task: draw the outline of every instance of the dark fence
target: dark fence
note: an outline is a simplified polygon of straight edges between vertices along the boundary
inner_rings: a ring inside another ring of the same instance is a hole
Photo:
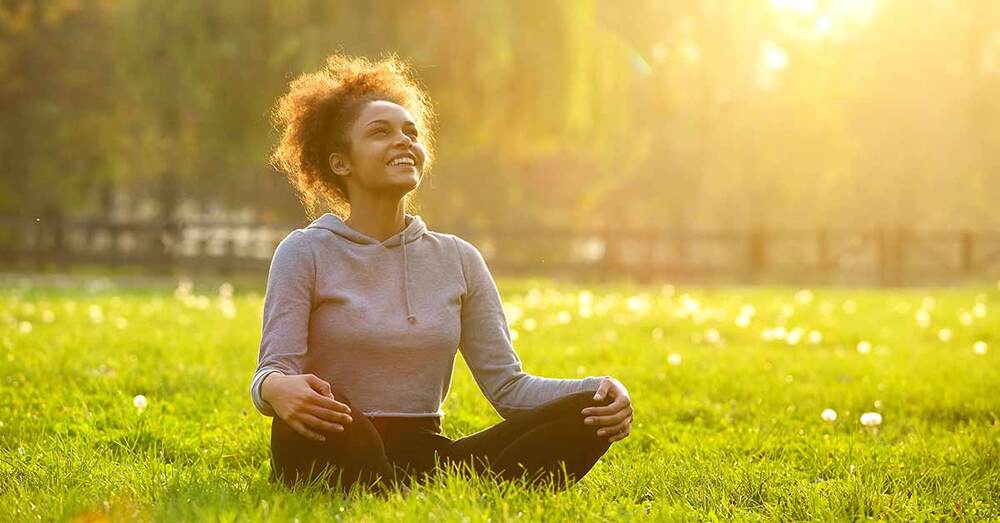
[[[1000,231],[921,231],[901,229],[845,230],[756,229],[740,231],[677,231],[657,229],[574,230],[530,227],[481,229],[433,227],[437,231],[454,233],[478,246],[495,274],[552,276],[589,280],[634,279],[641,282],[668,281],[715,283],[813,283],[878,285],[891,286],[950,283],[974,280],[995,280],[1000,274]],[[167,273],[173,272],[226,274],[267,270],[275,246],[293,229],[302,224],[278,225],[231,221],[121,222],[97,219],[31,219],[0,217],[0,264],[7,269],[45,271],[94,264],[114,269],[129,267]]]

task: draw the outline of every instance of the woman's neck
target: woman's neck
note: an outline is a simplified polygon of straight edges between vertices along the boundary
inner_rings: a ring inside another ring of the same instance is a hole
[[[403,200],[401,199],[397,202],[387,202],[383,200],[369,201],[352,201],[350,216],[343,222],[351,228],[381,242],[402,231],[406,227]]]

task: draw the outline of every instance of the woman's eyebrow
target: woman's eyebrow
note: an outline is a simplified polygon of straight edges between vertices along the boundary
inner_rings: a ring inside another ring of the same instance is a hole
[[[388,120],[380,119],[376,120],[374,120],[368,123],[367,126],[370,126],[374,124],[392,124]],[[416,124],[412,121],[407,121],[402,125],[410,125],[416,127]]]

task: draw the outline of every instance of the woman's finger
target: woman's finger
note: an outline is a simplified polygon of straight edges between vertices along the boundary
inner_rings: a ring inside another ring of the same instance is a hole
[[[331,433],[331,432],[336,433],[343,432],[344,428],[342,425],[325,421],[311,414],[303,413],[299,417],[303,424],[313,431]]]
[[[314,432],[308,428],[301,422],[297,420],[290,420],[286,423],[300,435],[308,439],[321,442],[325,441],[325,437],[318,433]]]
[[[350,407],[346,404],[327,396],[323,396],[318,393],[315,393],[308,396],[308,401],[316,405],[335,411],[347,413],[351,412]]]
[[[633,418],[629,417],[628,418],[619,423],[612,426],[607,426],[597,430],[597,436],[605,436],[614,435],[627,429]]]
[[[303,409],[308,413],[322,420],[342,425],[351,423],[353,419],[351,415],[344,413],[317,406],[308,406]]]
[[[585,415],[604,415],[616,413],[623,409],[630,404],[630,398],[623,396],[617,396],[613,402],[606,406],[588,407],[582,410],[581,413]]]
[[[626,437],[628,437],[629,433],[627,432],[621,432],[609,438],[609,442],[612,443],[623,439]]]
[[[633,410],[629,404],[625,408],[608,416],[596,416],[592,415],[585,418],[584,422],[589,425],[598,425],[602,426],[615,425],[620,423],[633,415]]]

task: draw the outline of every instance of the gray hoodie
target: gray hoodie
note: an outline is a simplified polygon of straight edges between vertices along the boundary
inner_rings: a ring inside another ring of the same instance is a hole
[[[293,230],[278,246],[271,261],[263,310],[263,327],[257,368],[251,383],[251,397],[256,409],[266,416],[275,416],[274,408],[260,398],[260,384],[271,371],[289,375],[312,373],[344,392],[355,410],[367,416],[444,417],[441,407],[450,388],[455,357],[459,349],[481,391],[503,419],[571,392],[597,388],[603,376],[574,379],[544,378],[525,373],[512,343],[499,292],[480,252],[470,243],[454,235],[429,231],[419,216],[405,214],[405,230],[381,242],[351,228],[336,216],[327,212],[304,229]]]

